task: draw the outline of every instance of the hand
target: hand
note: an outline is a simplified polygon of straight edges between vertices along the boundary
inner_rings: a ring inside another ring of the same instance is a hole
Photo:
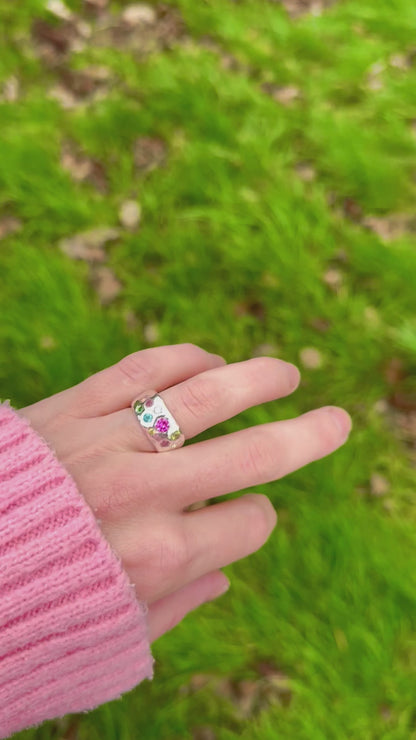
[[[151,642],[173,627],[191,610],[220,594],[228,582],[219,569],[259,549],[267,540],[277,521],[276,513],[267,495],[251,493],[193,511],[185,510],[192,504],[277,479],[332,452],[347,440],[351,424],[348,414],[340,408],[328,407],[314,410],[293,419],[263,424],[163,453],[156,452],[130,407],[131,401],[143,391],[152,388],[160,392],[187,439],[253,406],[290,394],[299,384],[299,371],[292,365],[274,358],[262,357],[227,365],[224,359],[190,343],[140,350],[70,388],[18,411],[52,447],[95,515],[104,535],[120,558],[139,599],[148,602],[149,638]]]

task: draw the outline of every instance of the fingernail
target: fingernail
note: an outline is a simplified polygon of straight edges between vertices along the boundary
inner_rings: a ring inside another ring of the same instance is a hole
[[[295,388],[299,385],[300,379],[300,372],[298,368],[294,365],[290,363],[286,363],[287,365],[287,371],[289,379],[290,385],[291,387]]]
[[[345,410],[338,407],[327,407],[328,411],[332,414],[333,418],[337,425],[339,429],[341,435],[346,438],[349,434],[352,426],[352,421],[350,416]]]

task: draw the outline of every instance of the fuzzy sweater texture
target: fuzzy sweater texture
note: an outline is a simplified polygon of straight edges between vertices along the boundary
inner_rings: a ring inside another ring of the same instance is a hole
[[[153,660],[149,646],[146,603],[139,601],[118,557],[102,534],[90,508],[49,444],[7,402],[0,404],[0,738],[5,738],[20,730],[69,713],[86,712],[129,691],[145,678],[153,678]]]

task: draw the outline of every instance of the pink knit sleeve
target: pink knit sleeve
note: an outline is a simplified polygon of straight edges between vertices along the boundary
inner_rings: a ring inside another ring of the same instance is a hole
[[[129,691],[145,678],[153,678],[153,662],[148,639],[145,604],[139,601],[117,555],[112,551],[75,483],[44,439],[8,403],[0,404],[0,739],[26,728],[68,713],[88,711]]]

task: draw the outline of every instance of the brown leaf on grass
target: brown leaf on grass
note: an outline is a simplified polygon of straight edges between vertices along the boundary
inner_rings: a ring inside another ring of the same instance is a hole
[[[363,216],[363,212],[361,206],[352,198],[348,197],[344,199],[342,207],[344,215],[351,220],[356,222],[361,221]]]
[[[150,171],[160,166],[165,162],[167,149],[165,143],[162,139],[155,137],[144,136],[137,139],[134,144],[133,157],[136,168],[141,171]]]
[[[135,26],[143,24],[146,25],[151,25],[155,23],[157,19],[157,14],[155,8],[143,3],[136,3],[127,6],[123,11],[121,17],[122,21],[129,26]]]
[[[78,35],[75,24],[71,21],[64,21],[59,25],[45,20],[37,19],[32,25],[32,34],[38,54],[43,61],[47,66],[54,67],[58,66],[70,51]]]
[[[122,284],[118,280],[110,268],[106,266],[100,265],[98,266],[93,266],[90,273],[90,281],[98,295],[102,305],[108,305],[119,294],[122,288]]]
[[[388,384],[392,386],[396,386],[402,382],[406,377],[407,374],[405,370],[403,360],[397,357],[391,357],[388,362],[384,370],[384,376]]]
[[[22,226],[22,222],[18,219],[14,217],[10,216],[6,216],[0,219],[0,241],[8,236],[21,230]]]
[[[129,50],[141,57],[157,51],[169,48],[179,40],[185,38],[185,27],[181,15],[177,9],[167,4],[158,4],[155,8],[141,4],[127,6],[119,15],[104,13],[98,20],[92,36],[92,45],[101,46],[110,46]]]
[[[215,731],[211,727],[207,726],[202,726],[200,727],[194,728],[192,736],[193,740],[217,740],[218,736]]]
[[[279,353],[279,348],[276,344],[272,343],[262,343],[255,347],[252,351],[251,356],[252,358],[265,356],[278,357]]]
[[[382,475],[377,473],[371,474],[370,483],[370,491],[372,496],[379,497],[386,495],[390,489],[390,484],[388,480]]]
[[[155,322],[150,322],[144,326],[143,330],[143,334],[145,339],[148,344],[153,344],[157,342],[159,338],[159,327]]]
[[[97,188],[97,190],[103,193],[107,191],[107,180],[105,171],[103,166],[100,162],[85,155],[76,145],[71,142],[67,142],[62,146],[61,159],[61,165],[71,176],[77,182],[87,182]]]
[[[264,321],[266,315],[265,308],[262,302],[256,299],[247,299],[247,300],[236,303],[234,307],[234,313],[237,318],[250,315],[253,316],[260,321]]]
[[[335,293],[339,293],[344,281],[343,275],[338,269],[332,268],[326,271],[323,276],[323,280],[326,285]]]
[[[323,364],[323,358],[322,354],[318,349],[311,347],[304,347],[299,353],[300,361],[303,366],[307,369],[315,370],[320,368]]]
[[[290,704],[292,697],[290,682],[287,676],[281,672],[275,671],[253,679],[234,680],[230,678],[223,678],[216,682],[214,689],[217,694],[228,699],[234,706],[237,717],[244,720],[254,717],[269,706],[275,704],[286,707]]]
[[[324,10],[332,5],[336,0],[271,0],[271,2],[282,5],[293,19],[308,13],[317,16],[321,15]]]
[[[407,234],[416,232],[416,214],[392,214],[382,217],[377,217],[371,216],[364,218],[363,225],[378,235],[381,240],[387,242],[393,241]]]
[[[107,8],[110,0],[84,0],[84,5],[87,11],[91,11],[92,12],[97,13],[101,12]]]
[[[59,74],[61,83],[67,90],[71,92],[75,99],[82,100],[97,98],[97,92],[101,93],[100,98],[108,91],[111,73],[108,68],[100,66],[92,66],[79,70],[74,70],[64,67],[60,70]]]
[[[106,258],[106,254],[104,249],[105,245],[117,239],[120,233],[119,229],[111,227],[99,227],[94,229],[71,236],[71,237],[62,239],[59,243],[59,247],[69,258],[84,260],[90,263],[103,262]]]
[[[405,446],[413,464],[416,465],[416,400],[413,409],[404,410],[389,406],[388,418],[397,437]]]
[[[319,317],[311,317],[307,323],[316,331],[322,333],[326,333],[331,327],[331,321],[326,318],[317,316]]]
[[[70,20],[73,16],[72,12],[65,3],[61,0],[48,0],[46,6],[47,10],[52,14],[58,18],[64,20]]]
[[[20,90],[20,84],[18,79],[16,76],[12,76],[4,81],[0,94],[0,101],[5,102],[12,103],[16,102],[19,98]]]
[[[311,182],[316,179],[316,172],[313,166],[308,162],[300,162],[294,167],[297,173],[301,180],[305,182]]]
[[[416,395],[407,394],[400,391],[396,391],[390,396],[388,400],[390,405],[395,408],[401,410],[411,412],[416,411]]]
[[[262,86],[262,90],[276,101],[286,107],[291,105],[301,97],[300,89],[293,85],[284,86],[280,86],[270,83],[264,83]]]
[[[123,227],[129,230],[134,231],[138,226],[140,222],[141,218],[141,208],[137,201],[129,200],[122,203],[119,212],[119,220]]]

